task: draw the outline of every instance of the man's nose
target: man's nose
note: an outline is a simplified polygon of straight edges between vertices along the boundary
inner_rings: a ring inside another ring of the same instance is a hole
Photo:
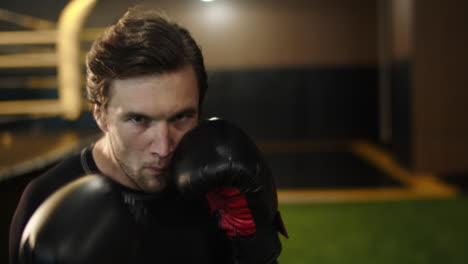
[[[150,149],[150,153],[159,157],[164,158],[170,155],[173,150],[173,143],[171,137],[170,128],[167,122],[159,122],[152,127]]]

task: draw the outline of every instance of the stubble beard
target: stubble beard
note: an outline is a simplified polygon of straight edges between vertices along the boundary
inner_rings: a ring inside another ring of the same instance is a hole
[[[135,171],[125,164],[125,162],[117,156],[116,157],[117,161],[124,172],[140,190],[147,192],[159,192],[165,189],[165,183],[168,176],[168,172],[167,171],[159,175],[145,174],[143,169],[141,170]],[[153,182],[156,181],[152,187],[151,181]]]
[[[124,173],[127,178],[128,179],[132,182],[135,187],[140,190],[143,191],[145,190],[144,186],[144,182],[141,182],[140,177],[138,177],[138,172],[136,172],[129,166],[127,166],[123,160],[117,153],[118,153],[115,148],[116,145],[114,141],[114,139],[111,134],[109,137],[110,149],[111,149],[112,155],[119,166],[121,171]]]
[[[168,173],[167,171],[158,176],[152,175],[145,175],[142,169],[136,171],[126,164],[123,159],[119,155],[115,148],[115,144],[113,138],[109,137],[110,145],[113,156],[120,168],[126,176],[133,184],[138,189],[145,192],[159,192],[163,190],[166,186],[166,180],[168,177]],[[148,182],[152,181],[157,181],[156,187],[149,186]]]

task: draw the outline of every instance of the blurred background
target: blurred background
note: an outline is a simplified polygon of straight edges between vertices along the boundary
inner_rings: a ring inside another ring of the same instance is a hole
[[[188,29],[201,46],[209,75],[209,88],[204,108],[204,117],[219,116],[236,122],[257,142],[270,164],[279,189],[280,207],[291,237],[283,241],[284,249],[280,263],[467,263],[468,227],[468,201],[465,194],[468,189],[468,76],[468,2],[463,0],[221,0],[210,1],[190,0],[131,1],[61,0],[3,0],[0,4],[0,258],[0,262],[7,263],[8,227],[18,200],[27,182],[58,161],[97,139],[100,134],[83,99],[84,77],[83,58],[93,39],[122,15],[129,6],[141,4],[158,10]]]

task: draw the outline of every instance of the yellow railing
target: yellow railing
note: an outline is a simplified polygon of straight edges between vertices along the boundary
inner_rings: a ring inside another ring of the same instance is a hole
[[[56,52],[51,52],[16,54],[0,55],[0,68],[23,68],[46,67],[57,67],[58,100],[20,100],[0,102],[0,115],[13,115],[17,114],[36,115],[59,115],[67,119],[77,119],[81,114],[83,102],[82,72],[83,58],[80,47],[82,41],[92,41],[102,29],[93,29],[83,30],[84,23],[98,0],[73,0],[62,10],[57,26],[57,30],[49,29],[56,24],[43,20],[30,17],[0,9],[0,16],[13,19],[23,26],[28,26],[38,30],[31,31],[5,32],[0,32],[0,45],[56,44]],[[35,27],[31,25],[42,25]]]

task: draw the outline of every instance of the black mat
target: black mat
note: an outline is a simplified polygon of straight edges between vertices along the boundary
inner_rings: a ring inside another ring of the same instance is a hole
[[[452,185],[456,187],[464,194],[468,194],[468,171],[458,171],[456,172],[446,173],[438,175],[438,178],[444,182],[448,184]]]
[[[340,188],[371,188],[394,187],[401,187],[404,185],[382,171],[361,159],[352,153],[345,151],[337,152],[321,152],[290,154],[267,154],[266,158],[269,163],[277,182],[278,188],[331,188],[335,189]]]

